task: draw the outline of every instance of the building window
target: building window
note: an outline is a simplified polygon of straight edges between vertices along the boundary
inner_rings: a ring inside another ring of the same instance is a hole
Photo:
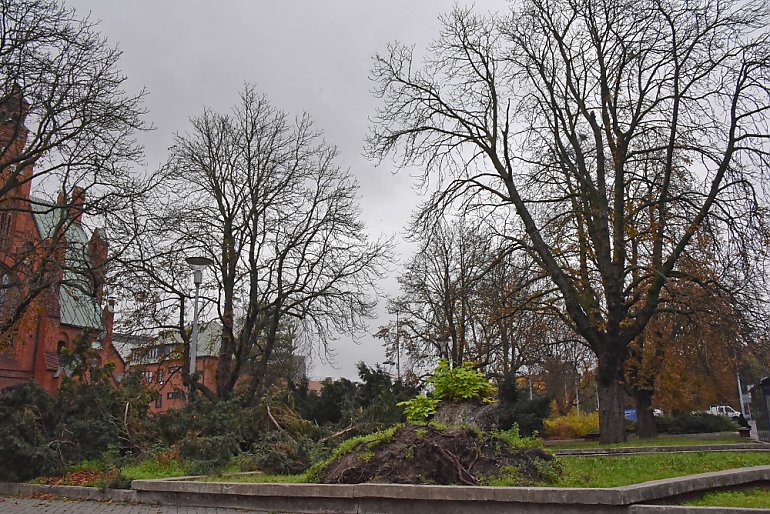
[[[10,245],[12,228],[12,213],[14,206],[12,202],[5,201],[0,212],[0,246],[6,248]]]
[[[181,374],[182,372],[182,366],[170,366],[168,369],[169,376],[170,375],[177,374],[177,373]]]
[[[0,264],[0,318],[5,321],[11,314],[16,305],[18,292],[17,282],[15,274]]]
[[[157,380],[158,384],[163,384],[164,382],[164,375],[162,370],[160,369],[159,368],[156,374],[157,376]]]
[[[151,384],[153,379],[153,372],[151,371],[143,371],[143,377],[146,382],[146,383]]]
[[[183,399],[184,396],[182,391],[178,390],[174,390],[167,393],[167,399],[173,400],[176,399]]]
[[[163,397],[159,396],[158,397],[155,401],[155,407],[158,408],[162,408],[162,398]]]

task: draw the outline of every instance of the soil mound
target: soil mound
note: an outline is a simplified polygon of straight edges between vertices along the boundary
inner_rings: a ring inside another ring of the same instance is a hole
[[[373,482],[411,484],[468,485],[484,485],[504,474],[508,477],[515,476],[515,485],[526,485],[538,482],[548,482],[554,469],[553,456],[540,448],[517,448],[502,439],[467,429],[442,429],[432,426],[408,426],[397,428],[391,439],[359,444],[350,452],[339,457],[317,472],[320,483],[345,484]]]

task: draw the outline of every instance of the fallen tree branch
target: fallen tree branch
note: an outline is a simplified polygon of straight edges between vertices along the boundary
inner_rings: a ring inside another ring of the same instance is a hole
[[[297,444],[296,440],[281,426],[273,416],[270,409],[269,405],[266,405],[266,409],[267,415],[269,419],[276,428],[282,433],[286,435],[293,443]]]
[[[351,424],[350,426],[344,429],[330,435],[319,440],[320,443],[325,443],[329,440],[346,434],[359,428],[359,426],[355,424]]]

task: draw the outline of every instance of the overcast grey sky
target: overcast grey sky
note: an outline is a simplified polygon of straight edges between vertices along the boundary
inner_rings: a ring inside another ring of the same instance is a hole
[[[144,87],[150,92],[145,103],[155,130],[144,137],[149,171],[165,160],[175,132],[187,131],[189,117],[201,114],[204,106],[226,113],[237,101],[237,92],[246,82],[255,84],[274,106],[294,115],[307,111],[325,132],[327,141],[340,147],[339,166],[349,168],[360,184],[362,214],[371,234],[397,235],[398,240],[418,199],[408,173],[393,174],[394,168],[386,163],[376,168],[362,156],[362,144],[368,128],[367,118],[377,106],[368,77],[372,56],[392,40],[415,45],[418,52],[439,34],[438,16],[452,8],[450,1],[428,0],[280,0],[230,0],[217,2],[198,0],[64,0],[67,5],[100,22],[100,32],[124,52],[120,66],[128,79],[128,88],[135,92]],[[357,346],[345,335],[333,343],[337,363],[314,362],[311,377],[356,377],[355,365],[359,360],[371,365],[384,359],[381,342],[370,337]],[[486,0],[475,3],[478,9],[503,10],[506,0]],[[379,306],[380,318],[370,323],[370,334],[389,321],[383,305]],[[386,294],[398,293],[394,275],[381,284]]]

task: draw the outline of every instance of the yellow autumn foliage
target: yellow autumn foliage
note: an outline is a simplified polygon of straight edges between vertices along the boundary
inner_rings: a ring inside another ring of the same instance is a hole
[[[545,429],[547,436],[560,439],[569,439],[582,438],[591,433],[599,433],[599,416],[597,412],[592,413],[577,415],[573,413],[563,416],[547,419],[544,422]]]

